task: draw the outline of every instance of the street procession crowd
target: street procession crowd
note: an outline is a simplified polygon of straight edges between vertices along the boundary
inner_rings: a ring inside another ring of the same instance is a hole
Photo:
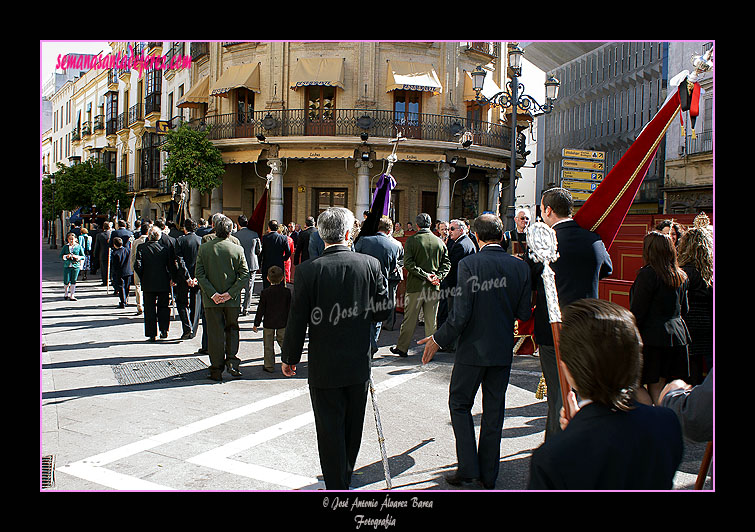
[[[201,323],[202,353],[210,357],[208,378],[239,377],[239,317],[251,312],[255,275],[263,281],[254,319],[254,333],[263,328],[264,371],[275,372],[275,342],[279,344],[282,375],[294,377],[307,341],[307,371],[323,477],[327,490],[348,490],[361,442],[372,362],[383,326],[394,322],[397,307],[404,309],[398,339],[389,351],[401,358],[421,353],[421,363],[428,364],[439,350],[455,354],[447,399],[457,452],[457,469],[445,478],[454,487],[494,489],[500,466],[500,443],[517,327],[531,324],[548,396],[545,442],[532,453],[528,490],[669,490],[682,458],[684,439],[705,443],[713,438],[712,388],[713,344],[712,335],[713,233],[706,222],[685,228],[669,219],[644,237],[643,262],[630,291],[630,309],[598,298],[598,282],[613,272],[612,260],[599,236],[574,222],[572,195],[562,187],[543,190],[538,216],[556,235],[559,257],[552,264],[562,318],[557,328],[549,320],[542,265],[528,256],[526,234],[531,211],[516,210],[514,230],[506,232],[499,216],[484,213],[473,220],[434,221],[424,212],[404,227],[383,215],[375,231],[363,231],[369,213],[359,222],[350,210],[333,206],[300,226],[269,220],[262,236],[250,228],[245,215],[233,220],[218,212],[208,221],[187,219],[179,227],[163,220],[137,220],[131,228],[123,219],[89,231],[80,225],[73,226],[61,253],[66,300],[74,301],[77,277],[100,273],[103,284],[112,284],[121,309],[129,305],[131,286],[135,287],[137,313],[143,314],[145,336],[151,343],[168,336],[172,305],[176,306],[184,339],[193,338]],[[478,391],[482,389],[482,411],[478,437],[471,412]],[[425,326],[416,352],[410,353],[416,326]]]

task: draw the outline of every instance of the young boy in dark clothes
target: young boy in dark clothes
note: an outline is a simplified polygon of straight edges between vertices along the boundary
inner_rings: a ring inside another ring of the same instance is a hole
[[[253,327],[254,332],[258,331],[259,324],[263,323],[264,371],[273,373],[275,365],[275,340],[282,349],[282,347],[292,296],[291,290],[285,286],[283,270],[277,266],[273,266],[268,269],[267,278],[270,285],[261,292]]]
[[[642,341],[633,316],[627,309],[606,301],[594,299],[581,299],[564,308],[560,338],[560,367],[570,386],[568,400],[574,413],[571,420],[560,419],[563,432],[555,435],[534,451],[531,460],[528,490],[672,490],[675,473],[681,461],[683,449],[681,427],[673,411],[667,408],[643,405],[634,399],[634,391],[639,385],[642,363]]]
[[[111,275],[114,290],[120,301],[119,308],[125,308],[127,301],[133,272],[131,268],[130,257],[130,247],[124,246],[121,238],[117,236],[113,238],[113,249],[111,253],[110,264]]]

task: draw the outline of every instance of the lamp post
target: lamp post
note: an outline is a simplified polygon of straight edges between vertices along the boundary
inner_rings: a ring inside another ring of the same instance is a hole
[[[55,178],[51,176],[49,180],[51,185],[52,199],[52,225],[51,229],[52,235],[52,243],[49,249],[57,249],[57,241],[56,222],[55,199]]]
[[[510,173],[510,183],[507,191],[505,230],[514,230],[514,209],[516,176],[517,108],[526,111],[533,109],[539,112],[535,116],[549,113],[553,110],[560,83],[555,77],[550,76],[545,83],[546,101],[545,105],[541,105],[532,97],[524,93],[524,86],[517,81],[521,74],[521,63],[524,52],[516,43],[511,43],[508,50],[508,64],[510,68],[510,80],[506,85],[506,89],[495,94],[489,98],[481,94],[487,72],[479,65],[471,74],[478,105],[492,104],[501,106],[504,111],[510,107],[512,116],[511,125],[511,137],[509,169]]]

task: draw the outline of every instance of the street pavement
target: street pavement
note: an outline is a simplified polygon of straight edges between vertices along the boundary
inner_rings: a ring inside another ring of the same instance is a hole
[[[244,491],[315,491],[323,489],[307,380],[306,353],[294,378],[283,377],[278,356],[274,375],[262,371],[262,333],[252,331],[256,299],[250,315],[240,317],[240,352],[242,377],[232,378],[226,372],[221,384],[207,379],[208,356],[198,354],[201,333],[191,340],[180,340],[181,326],[175,314],[167,338],[150,344],[144,335],[143,316],[137,315],[132,294],[130,305],[121,310],[111,288],[102,287],[99,274],[77,282],[76,303],[63,299],[61,251],[41,240],[40,464],[40,492],[148,491],[215,492]],[[388,351],[398,336],[400,314],[393,331],[384,330],[372,369],[376,395],[393,492],[451,491],[443,476],[455,469],[455,444],[448,411],[448,386],[454,354],[441,352],[426,366],[420,365],[421,345],[411,349],[409,358],[400,358]],[[542,443],[547,402],[534,396],[541,373],[536,356],[516,355],[506,398],[506,413],[501,442],[501,468],[495,490],[526,490],[530,454]],[[368,399],[363,439],[351,488],[360,493],[387,489],[372,400]],[[684,460],[673,482],[676,490],[692,490],[706,444],[685,442]],[[475,424],[479,430],[482,397],[478,394],[473,412]],[[415,340],[423,337],[423,327],[416,327]],[[708,476],[704,490],[713,489]],[[262,288],[258,276],[256,292]]]

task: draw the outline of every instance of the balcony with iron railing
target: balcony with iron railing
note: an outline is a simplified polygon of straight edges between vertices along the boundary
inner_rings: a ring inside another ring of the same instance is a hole
[[[102,115],[98,115],[94,117],[93,122],[93,130],[96,135],[96,132],[104,130],[105,128],[104,116]]]
[[[317,136],[358,137],[365,132],[371,137],[395,138],[399,133],[405,138],[458,143],[461,133],[471,132],[475,145],[510,150],[510,126],[468,119],[458,116],[409,113],[384,110],[342,109],[333,110],[330,118],[313,120],[306,109],[257,111],[241,118],[235,113],[209,116],[188,121],[191,128],[207,130],[209,139],[214,140],[244,138],[253,138],[260,134],[267,137],[284,136]],[[521,153],[525,144],[524,134],[519,133],[517,151]]]
[[[128,119],[127,126],[130,127],[140,122],[144,122],[144,107],[141,102],[136,104],[129,108],[128,115]]]
[[[713,135],[712,131],[703,131],[696,134],[694,139],[691,134],[686,136],[686,150],[687,154],[694,154],[708,152],[712,152]]]
[[[128,192],[136,192],[136,177],[134,173],[128,174],[116,177],[116,182],[124,182],[128,184]]]

